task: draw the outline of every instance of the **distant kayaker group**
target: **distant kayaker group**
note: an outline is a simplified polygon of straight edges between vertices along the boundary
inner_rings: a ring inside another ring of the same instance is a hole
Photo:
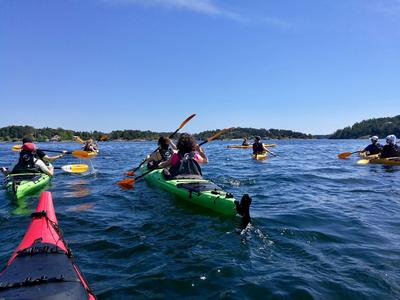
[[[366,156],[375,155],[379,155],[379,158],[384,158],[399,157],[400,155],[400,149],[398,145],[397,144],[397,139],[395,135],[391,134],[386,137],[386,144],[382,146],[379,142],[379,137],[377,136],[373,136],[370,138],[371,142],[371,144],[369,145],[361,151],[360,152],[365,154]]]

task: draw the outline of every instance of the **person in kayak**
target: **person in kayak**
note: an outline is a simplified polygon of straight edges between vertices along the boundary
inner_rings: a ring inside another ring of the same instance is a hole
[[[47,155],[44,151],[41,150],[36,148],[36,156],[41,160],[45,162],[46,163],[50,163],[58,159],[63,157],[67,152],[66,150],[62,151],[62,153],[58,155],[52,156]],[[31,138],[27,137],[26,137],[22,139],[22,142],[23,144],[28,143],[33,143],[33,141]],[[36,147],[36,145],[34,146]]]
[[[242,145],[243,146],[249,146],[248,140],[246,136],[243,140]]]
[[[255,136],[254,142],[253,145],[253,155],[262,154],[263,154],[266,152],[274,156],[276,155],[273,153],[265,147],[261,140],[261,137],[259,136]]]
[[[41,172],[53,177],[54,171],[53,167],[49,164],[48,166],[38,155],[36,145],[30,142],[27,142],[23,144],[20,154],[19,160],[17,164],[16,164],[10,174],[16,174],[29,172],[34,173]]]
[[[365,155],[373,155],[381,153],[383,146],[379,143],[379,139],[378,136],[373,136],[369,139],[371,140],[371,144],[369,145],[364,149],[360,152],[367,154]]]
[[[396,143],[397,139],[395,135],[388,135],[386,138],[386,144],[384,145],[380,155],[380,158],[399,157],[400,155],[400,150],[397,144]]]
[[[168,160],[159,164],[159,168],[160,167],[164,168],[164,175],[166,179],[183,178],[202,178],[202,174],[200,164],[204,164],[208,163],[208,159],[205,153],[203,148],[199,147],[192,135],[184,133],[180,135],[176,146],[178,151],[171,156]]]
[[[83,151],[92,152],[94,152],[98,150],[96,145],[93,139],[89,139],[82,148],[83,148]]]
[[[173,142],[169,138],[169,137],[164,136],[160,136],[158,140],[158,149],[150,155],[148,155],[146,159],[147,161],[147,166],[150,170],[151,169],[157,168],[160,163],[169,160],[172,155],[177,148]]]

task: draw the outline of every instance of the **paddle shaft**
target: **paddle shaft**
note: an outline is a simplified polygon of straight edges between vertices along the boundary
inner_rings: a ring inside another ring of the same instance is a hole
[[[178,131],[182,128],[196,115],[194,114],[193,114],[190,116],[183,122],[181,124],[169,137],[169,139],[172,139]],[[148,159],[144,159],[144,160],[139,164],[140,165],[131,171],[136,172],[147,160]],[[159,151],[159,147],[157,147],[151,154],[155,153],[158,149]]]

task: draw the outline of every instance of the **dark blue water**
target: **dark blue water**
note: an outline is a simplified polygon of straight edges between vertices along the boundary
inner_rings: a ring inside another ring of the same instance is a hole
[[[158,298],[301,299],[400,299],[400,167],[385,167],[381,165],[355,165],[356,157],[346,161],[337,159],[336,155],[341,152],[356,150],[365,145],[367,141],[295,141],[277,141],[278,147],[273,150],[281,156],[263,162],[251,160],[249,150],[224,148],[232,142],[212,142],[205,146],[211,163],[203,168],[206,177],[213,180],[238,198],[246,192],[253,197],[252,210],[253,224],[245,230],[240,230],[240,219],[222,217],[191,206],[180,200],[141,181],[137,182],[134,190],[123,191],[116,184],[125,169],[140,162],[144,155],[155,148],[153,142],[105,143],[101,144],[101,155],[92,161],[97,171],[94,175],[76,176],[58,173],[49,188],[52,192],[60,225],[78,263],[94,291],[100,299]],[[0,196],[0,265],[4,265],[21,240],[30,220],[26,213],[36,207],[38,197],[31,197],[20,203],[13,203],[2,190]],[[10,151],[11,145],[2,143],[0,147],[0,165],[8,165],[17,159],[17,154]],[[62,144],[41,144],[41,148],[76,149],[77,143]],[[70,157],[59,160],[58,165],[79,161]]]

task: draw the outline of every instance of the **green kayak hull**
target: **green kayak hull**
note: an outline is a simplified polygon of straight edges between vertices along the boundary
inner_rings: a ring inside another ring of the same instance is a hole
[[[43,173],[36,174],[30,173],[21,174],[14,174],[6,176],[5,181],[5,185],[6,191],[12,195],[16,199],[20,199],[26,196],[31,195],[39,191],[40,191],[48,185],[52,177]]]
[[[180,179],[166,180],[163,175],[161,169],[156,169],[144,177],[147,182],[176,196],[188,202],[208,209],[223,215],[230,216],[234,216],[237,214],[236,210],[235,201],[236,201],[232,194],[227,193],[218,187],[218,189],[213,189],[198,191],[192,189],[191,186],[200,186],[204,187],[211,186],[217,187],[210,180],[200,179]],[[141,168],[141,173],[143,173],[149,170],[145,166]]]

